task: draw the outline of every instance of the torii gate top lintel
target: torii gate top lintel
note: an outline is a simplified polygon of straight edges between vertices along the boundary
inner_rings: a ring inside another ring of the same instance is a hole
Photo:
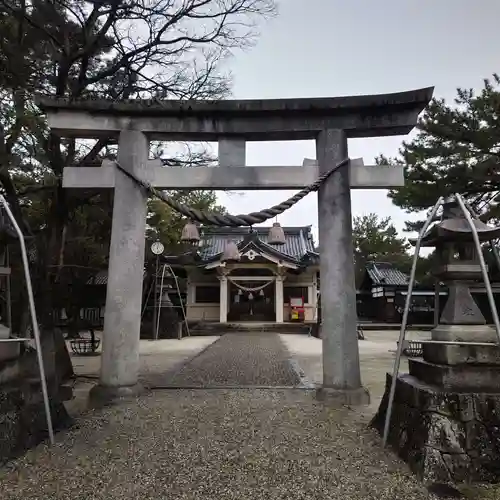
[[[409,133],[415,125],[418,114],[423,110],[432,97],[433,87],[409,91],[396,93],[325,98],[199,101],[177,100],[132,100],[116,101],[108,99],[81,99],[73,100],[38,96],[36,102],[47,114],[49,127],[60,135],[87,138],[116,135],[122,130],[130,128],[143,132],[152,140],[161,139],[196,141],[216,141],[224,137],[238,137],[245,140],[288,140],[315,139],[320,131],[328,129],[343,129],[348,138],[399,135]]]

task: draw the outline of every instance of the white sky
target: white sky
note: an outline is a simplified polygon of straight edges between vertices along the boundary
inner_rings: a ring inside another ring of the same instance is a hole
[[[239,52],[227,63],[234,77],[234,98],[243,99],[318,97],[396,92],[435,85],[435,95],[451,101],[455,96],[457,87],[481,88],[483,79],[500,70],[500,28],[500,1],[496,0],[280,0],[278,17],[262,25],[260,38],[256,46],[247,52]],[[304,157],[315,158],[314,141],[247,143],[247,165],[301,165]],[[413,218],[392,204],[385,191],[358,191],[352,191],[353,216],[375,212],[382,217],[390,216],[399,231],[403,229],[405,220]],[[294,192],[287,191],[255,191],[238,194],[220,193],[220,200],[231,213],[251,212],[278,203]],[[372,164],[378,154],[395,155],[404,137],[349,140],[349,157],[363,157],[366,164]],[[317,212],[316,195],[312,194],[278,219],[282,225],[312,225],[317,242]]]

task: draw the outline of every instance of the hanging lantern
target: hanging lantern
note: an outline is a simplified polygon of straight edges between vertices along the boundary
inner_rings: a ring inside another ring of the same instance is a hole
[[[259,294],[261,297],[264,296],[264,291],[262,288],[259,292]]]
[[[273,245],[284,245],[286,242],[284,231],[280,224],[277,222],[275,222],[269,231],[268,238],[268,244]]]
[[[228,242],[224,250],[221,260],[223,262],[236,262],[240,260],[241,256],[237,246],[235,242],[231,241],[229,242]]]
[[[191,243],[194,244],[200,242],[200,235],[197,226],[192,222],[187,222],[183,228],[181,235],[181,242]]]

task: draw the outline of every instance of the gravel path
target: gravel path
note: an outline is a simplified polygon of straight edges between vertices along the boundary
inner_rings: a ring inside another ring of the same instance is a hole
[[[280,387],[291,387],[299,385],[300,380],[290,361],[290,355],[278,334],[254,332],[256,333],[230,333],[223,336],[185,365],[177,372],[162,379],[156,377],[156,385],[185,388],[186,387],[243,387],[247,386]]]
[[[340,499],[413,500],[434,499],[392,454],[382,450],[379,440],[358,414],[348,409],[332,410],[316,401],[309,390],[223,390],[182,390],[158,391],[129,404],[112,407],[89,415],[74,429],[57,435],[56,447],[40,446],[0,471],[0,499],[5,500],[101,500],[163,500],[259,500]]]

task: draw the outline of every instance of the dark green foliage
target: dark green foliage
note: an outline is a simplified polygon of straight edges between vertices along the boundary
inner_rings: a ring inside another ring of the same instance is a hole
[[[383,157],[378,158],[379,163],[406,164],[405,176],[406,182],[404,187],[391,191],[389,195],[396,205],[410,212],[421,211],[433,206],[439,196],[447,196],[458,192],[464,195],[473,208],[479,211],[483,220],[498,219],[499,209],[494,199],[498,194],[500,183],[500,78],[495,74],[491,80],[485,80],[483,89],[478,93],[472,90],[458,89],[454,105],[449,105],[442,99],[433,99],[419,121],[417,136],[411,141],[403,143],[399,157],[390,159]],[[408,223],[408,229],[412,230],[419,225]]]

